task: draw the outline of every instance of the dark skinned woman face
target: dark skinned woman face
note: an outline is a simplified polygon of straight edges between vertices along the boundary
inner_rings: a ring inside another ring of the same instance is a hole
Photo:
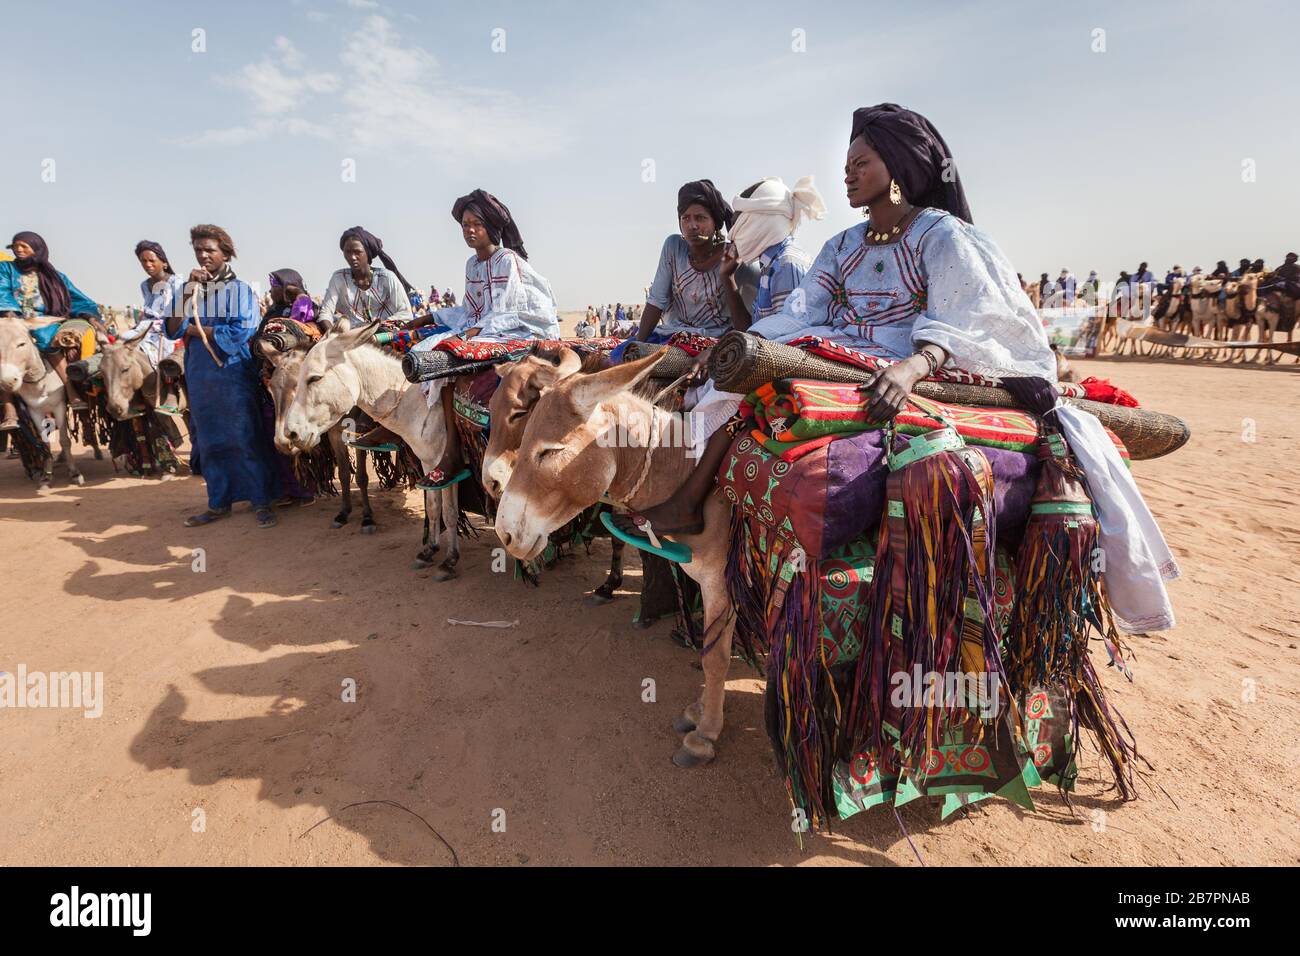
[[[694,203],[687,206],[679,218],[679,227],[682,235],[692,244],[699,244],[708,241],[718,230],[718,226],[711,214],[705,206]]]
[[[30,258],[34,253],[30,245],[20,240],[13,243],[12,251],[15,257],[21,259]]]
[[[887,195],[891,179],[891,175],[880,155],[859,136],[850,143],[845,166],[845,183],[848,200],[851,208],[862,208]]]
[[[216,239],[208,238],[201,238],[193,242],[193,247],[198,264],[211,275],[215,275],[224,266],[228,259]]]
[[[477,251],[481,251],[491,246],[491,240],[485,224],[472,212],[466,211],[462,217],[462,229],[463,237],[467,245]]]
[[[303,290],[297,286],[292,284],[288,284],[282,287],[282,294],[285,303],[290,305],[296,301],[298,297],[304,294]]]
[[[165,274],[165,263],[151,250],[144,250],[139,257],[139,261],[147,275],[152,279],[156,279]]]
[[[353,238],[346,241],[342,249],[344,257],[354,274],[364,274],[369,268],[370,261],[363,244],[360,240]]]

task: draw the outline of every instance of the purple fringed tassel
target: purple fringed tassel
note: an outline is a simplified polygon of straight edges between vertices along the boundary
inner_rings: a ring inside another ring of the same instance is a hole
[[[979,630],[965,639],[982,645],[986,682],[1003,684],[995,624],[993,540],[995,533],[992,475],[986,458],[976,449],[965,447],[923,457],[892,473],[887,480],[887,506],[880,533],[865,644],[850,697],[846,730],[851,748],[884,754],[893,743],[886,728],[897,728],[900,766],[923,780],[931,751],[955,722],[978,726],[978,708],[968,701],[917,699],[926,688],[913,686],[904,705],[891,699],[895,674],[914,684],[916,675],[946,688],[948,675],[962,672],[962,633]],[[967,615],[967,601],[974,601],[978,612]]]

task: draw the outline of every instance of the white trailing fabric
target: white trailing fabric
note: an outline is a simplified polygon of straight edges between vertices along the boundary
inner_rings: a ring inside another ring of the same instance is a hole
[[[1174,627],[1174,614],[1165,585],[1182,574],[1132,475],[1098,419],[1089,413],[1066,405],[1058,405],[1056,412],[1070,448],[1084,472],[1097,517],[1104,560],[1103,577],[1117,627],[1129,633],[1161,631]]]

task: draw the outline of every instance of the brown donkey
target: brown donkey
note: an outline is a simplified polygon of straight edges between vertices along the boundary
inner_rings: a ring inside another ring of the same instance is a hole
[[[544,550],[549,534],[604,497],[633,509],[648,507],[667,498],[682,482],[696,463],[682,443],[669,443],[675,429],[674,416],[638,393],[637,387],[647,380],[663,353],[588,375],[578,375],[577,355],[562,356],[553,382],[540,388],[536,403],[526,420],[512,469],[505,477],[494,460],[495,475],[506,478],[496,518],[496,532],[509,553],[520,560],[532,560]],[[706,627],[702,663],[706,680],[702,695],[673,725],[686,736],[672,760],[679,767],[693,767],[712,760],[722,728],[726,678],[730,662],[736,615],[728,597],[725,575],[731,506],[714,494],[705,505],[703,532],[675,539],[692,548],[692,560],[680,567],[700,585]]]

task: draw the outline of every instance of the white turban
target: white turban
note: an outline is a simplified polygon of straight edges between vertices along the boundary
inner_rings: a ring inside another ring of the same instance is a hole
[[[793,234],[803,219],[822,219],[826,213],[824,201],[813,183],[813,177],[808,176],[799,180],[792,191],[778,178],[765,178],[748,198],[735,197],[731,204],[737,215],[729,234],[741,262],[756,261],[766,249]]]

